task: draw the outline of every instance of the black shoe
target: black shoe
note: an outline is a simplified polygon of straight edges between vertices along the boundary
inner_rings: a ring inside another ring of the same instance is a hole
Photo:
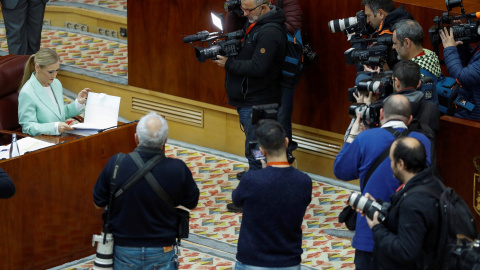
[[[227,210],[231,212],[238,213],[242,213],[243,209],[244,208],[238,207],[232,203],[228,203],[230,204],[227,204]]]
[[[243,171],[238,173],[237,174],[236,176],[238,180],[242,180],[241,179],[246,172],[247,171]]]

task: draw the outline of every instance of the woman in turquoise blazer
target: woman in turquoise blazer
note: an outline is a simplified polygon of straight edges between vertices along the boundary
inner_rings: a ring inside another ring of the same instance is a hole
[[[60,64],[60,59],[56,52],[48,48],[43,48],[35,54],[31,56],[27,62],[22,82],[20,87],[18,112],[19,122],[22,126],[23,132],[33,136],[42,135],[58,135],[66,131],[74,129],[64,122],[68,118],[78,115],[84,108],[90,89],[87,88],[82,90],[75,101],[68,105],[64,105],[63,96],[63,88],[61,83],[56,77]]]

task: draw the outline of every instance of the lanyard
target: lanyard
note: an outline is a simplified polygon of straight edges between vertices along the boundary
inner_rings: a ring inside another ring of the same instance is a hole
[[[267,166],[280,165],[285,165],[290,166],[290,164],[286,161],[282,162],[271,162],[267,163]]]

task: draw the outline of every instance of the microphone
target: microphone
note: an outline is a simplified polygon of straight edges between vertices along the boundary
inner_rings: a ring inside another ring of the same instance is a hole
[[[183,38],[183,42],[185,43],[188,43],[202,40],[209,36],[211,34],[207,31],[206,30],[202,31],[197,33],[198,34],[188,36]]]
[[[467,19],[468,18],[475,18],[480,19],[480,12],[474,12],[476,13],[472,13],[466,14]]]

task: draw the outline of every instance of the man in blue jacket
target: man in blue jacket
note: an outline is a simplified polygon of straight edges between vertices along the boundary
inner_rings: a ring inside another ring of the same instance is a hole
[[[444,59],[450,76],[457,79],[462,86],[464,91],[460,93],[461,99],[473,103],[474,106],[472,111],[466,110],[457,111],[455,116],[465,118],[480,120],[480,54],[478,53],[479,45],[478,45],[472,49],[469,45],[463,45],[463,41],[455,41],[453,34],[453,29],[450,27],[448,31],[447,28],[440,30],[440,35],[444,49]]]
[[[407,98],[401,95],[392,95],[384,104],[380,112],[381,128],[376,128],[365,130],[360,123],[360,117],[357,118],[344,145],[334,161],[334,174],[339,179],[348,181],[360,178],[361,194],[369,193],[375,198],[379,198],[385,201],[389,201],[389,196],[395,192],[399,185],[398,180],[394,178],[392,170],[390,167],[390,160],[387,156],[371,175],[365,185],[365,178],[369,169],[375,161],[391,144],[396,137],[389,131],[385,128],[392,128],[400,132],[404,131],[412,120],[411,109],[411,105]],[[355,265],[357,270],[371,269],[372,265],[372,253],[374,244],[372,232],[367,223],[365,218],[358,214],[357,219],[355,234],[353,238],[352,245],[355,249]],[[416,138],[424,145],[427,150],[428,162],[430,166],[430,140],[424,135],[417,132],[410,132],[407,136]]]

